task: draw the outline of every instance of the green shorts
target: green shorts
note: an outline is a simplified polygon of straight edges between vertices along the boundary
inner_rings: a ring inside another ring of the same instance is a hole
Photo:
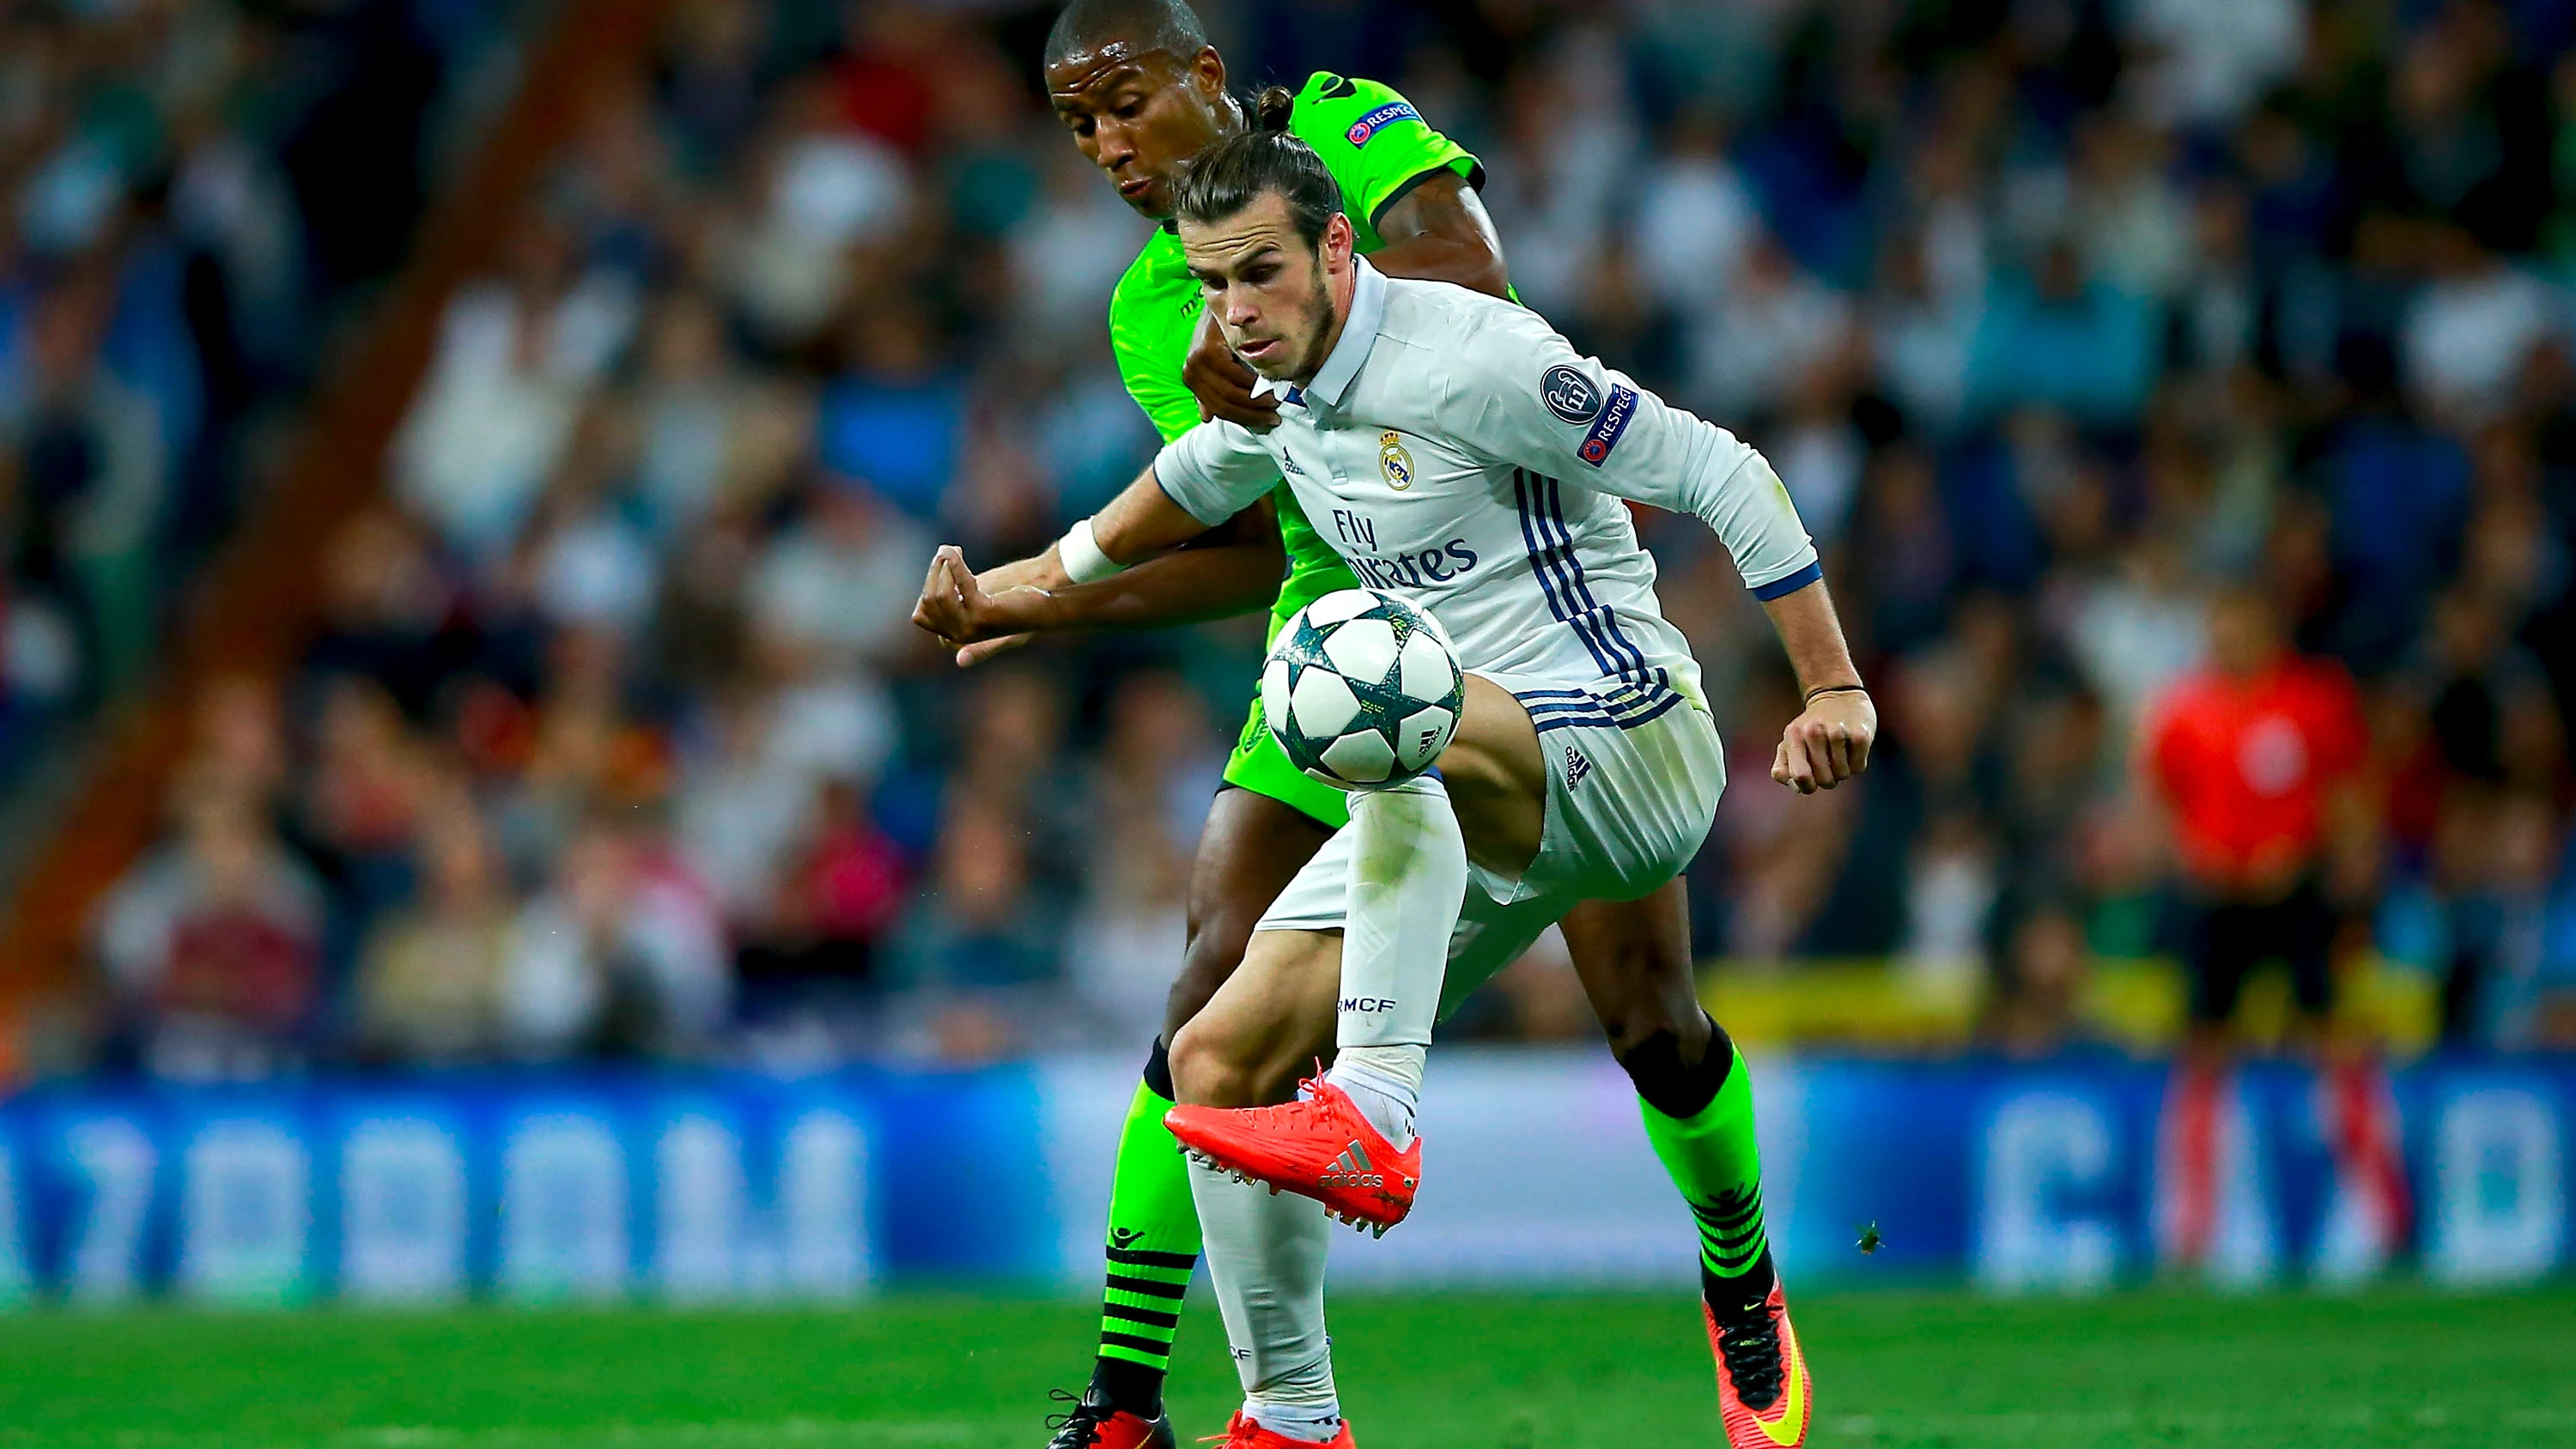
[[[1225,782],[1281,802],[1336,832],[1349,821],[1348,802],[1345,792],[1307,777],[1290,762],[1266,726],[1257,686],[1248,715],[1223,775]]]

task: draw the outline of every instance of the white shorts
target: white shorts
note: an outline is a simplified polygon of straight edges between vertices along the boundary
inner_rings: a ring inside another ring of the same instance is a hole
[[[1530,713],[1549,775],[1540,849],[1518,880],[1474,865],[1451,944],[1441,1007],[1444,1016],[1477,987],[1525,951],[1543,931],[1584,900],[1635,900],[1661,887],[1691,862],[1708,834],[1725,781],[1722,746],[1708,713],[1668,689],[1647,690],[1610,680],[1581,688],[1486,674],[1515,695]],[[1265,912],[1255,930],[1341,930],[1345,923],[1353,838],[1349,825],[1334,834]]]

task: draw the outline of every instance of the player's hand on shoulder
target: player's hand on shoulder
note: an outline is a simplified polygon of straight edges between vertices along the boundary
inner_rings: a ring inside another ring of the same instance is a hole
[[[1839,690],[1812,694],[1801,714],[1788,726],[1776,751],[1771,778],[1803,795],[1831,789],[1861,773],[1867,767],[1879,725],[1874,703],[1864,690]]]
[[[1046,590],[1027,580],[1043,570],[1041,560],[1025,560],[978,575],[966,568],[960,548],[944,544],[935,553],[911,620],[955,652],[958,666],[968,668],[1027,643],[1041,622],[1040,610],[1049,597]]]
[[[1229,421],[1257,432],[1265,432],[1278,423],[1278,404],[1274,399],[1253,393],[1259,376],[1226,345],[1219,329],[1204,315],[1183,370],[1183,382],[1199,402],[1202,418]]]

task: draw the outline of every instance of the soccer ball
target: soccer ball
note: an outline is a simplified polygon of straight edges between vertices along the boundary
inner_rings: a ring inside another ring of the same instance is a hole
[[[1454,734],[1464,704],[1464,680],[1446,634],[1426,610],[1390,594],[1360,587],[1326,594],[1296,612],[1278,631],[1261,678],[1264,721],[1292,763],[1310,778],[1344,789],[1383,788],[1415,778],[1435,764]]]

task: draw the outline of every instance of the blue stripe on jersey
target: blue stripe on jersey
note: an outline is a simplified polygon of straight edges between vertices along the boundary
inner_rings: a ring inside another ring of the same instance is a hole
[[[1539,546],[1533,560],[1549,570],[1563,608],[1556,614],[1582,637],[1605,673],[1631,679],[1636,672],[1624,651],[1606,636],[1603,626],[1607,614],[1590,595],[1570,535],[1551,517],[1547,491],[1555,481],[1533,473],[1528,476],[1529,517]],[[1616,629],[1615,617],[1609,617],[1610,628]]]
[[[1622,668],[1575,616],[1564,597],[1560,597],[1549,557],[1553,547],[1542,545],[1540,529],[1533,506],[1531,475],[1524,470],[1515,469],[1516,502],[1528,555],[1553,617],[1573,628],[1604,674],[1619,674]]]
[[[1623,680],[1607,679],[1595,686],[1554,690],[1531,690],[1518,692],[1518,697],[1532,697],[1552,699],[1592,699],[1620,695],[1642,698],[1654,692],[1657,687],[1651,682],[1640,684]]]
[[[1548,533],[1547,513],[1540,509],[1540,477],[1524,468],[1512,468],[1512,496],[1520,509],[1520,539],[1530,550],[1530,571],[1538,575],[1538,585],[1548,596],[1548,613],[1572,629],[1605,675],[1618,673],[1618,662],[1603,650],[1599,638],[1585,628],[1556,557],[1556,542]]]
[[[1583,699],[1557,700],[1532,700],[1523,695],[1525,708],[1534,715],[1543,712],[1584,712],[1623,715],[1654,708],[1671,696],[1670,691],[1660,691],[1655,695],[1632,694],[1622,697],[1599,696]]]
[[[1597,605],[1588,594],[1570,540],[1556,523],[1547,497],[1554,480],[1533,473],[1528,477],[1532,516],[1542,549],[1539,557],[1550,567],[1560,595],[1566,600],[1566,611],[1558,616],[1585,636],[1606,671],[1626,679],[1631,674],[1624,653],[1605,639],[1596,616]]]
[[[1544,712],[1581,712],[1627,714],[1652,708],[1674,695],[1667,685],[1654,682],[1642,687],[1621,682],[1606,682],[1604,687],[1590,689],[1521,691],[1515,695],[1534,716]]]
[[[1551,523],[1562,546],[1571,592],[1585,611],[1596,618],[1596,628],[1606,632],[1608,648],[1627,661],[1617,672],[1624,678],[1644,679],[1649,673],[1642,651],[1623,633],[1614,611],[1601,606],[1589,588],[1564,516],[1559,481],[1542,477],[1544,506],[1543,527]]]
[[[1540,731],[1576,725],[1598,728],[1633,728],[1660,717],[1684,697],[1677,692],[1662,688],[1643,690],[1624,684],[1613,684],[1602,690],[1533,690],[1514,693]]]
[[[1795,592],[1822,579],[1821,563],[1815,562],[1796,572],[1750,590],[1756,600],[1767,602]]]
[[[1622,697],[1642,700],[1650,697],[1651,686],[1645,688],[1623,681],[1605,681],[1603,687],[1555,690],[1529,690],[1516,692],[1516,697],[1524,699],[1594,701],[1605,698]]]
[[[1569,578],[1569,590],[1592,622],[1592,629],[1620,661],[1620,679],[1646,679],[1651,673],[1646,667],[1646,656],[1618,624],[1618,612],[1606,610],[1592,593],[1592,585],[1584,576],[1584,562],[1574,551],[1574,530],[1566,527],[1566,500],[1556,479],[1542,479],[1540,534],[1553,527],[1559,540],[1563,540]]]
[[[1633,729],[1655,720],[1683,701],[1681,696],[1677,693],[1667,696],[1646,712],[1614,717],[1606,714],[1572,713],[1556,713],[1540,716],[1533,714],[1533,730],[1542,733],[1557,729],[1575,727]]]
[[[1527,553],[1537,580],[1547,601],[1551,615],[1560,620],[1566,619],[1566,611],[1556,594],[1554,577],[1546,568],[1531,512],[1526,470],[1516,469],[1514,476],[1516,504]]]

